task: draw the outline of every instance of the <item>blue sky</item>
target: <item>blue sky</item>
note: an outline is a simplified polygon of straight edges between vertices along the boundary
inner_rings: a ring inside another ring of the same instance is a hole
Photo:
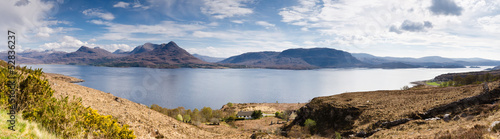
[[[112,52],[118,49],[130,50],[147,42],[162,43],[174,41],[189,52],[218,57],[227,57],[247,52],[264,51],[280,51],[291,48],[305,48],[324,47],[337,49],[355,53],[363,52],[380,56],[419,57],[436,55],[454,58],[469,58],[476,57],[500,60],[500,1],[496,0],[342,0],[123,0],[119,1],[105,0],[2,0],[0,7],[0,26],[1,30],[14,29],[18,34],[18,51],[30,50],[54,50],[70,52],[77,50],[81,46],[100,47]],[[0,41],[7,42],[6,33],[2,33]],[[5,51],[7,47],[4,42],[0,50]]]

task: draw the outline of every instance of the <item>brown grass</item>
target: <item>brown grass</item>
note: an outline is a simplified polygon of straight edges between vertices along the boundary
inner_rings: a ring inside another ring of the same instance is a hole
[[[407,118],[414,114],[422,113],[434,107],[446,104],[465,98],[477,95],[482,92],[482,86],[478,85],[468,85],[470,86],[439,88],[425,88],[405,90],[382,91],[362,92],[347,93],[325,97],[319,97],[319,102],[330,104],[340,108],[356,107],[363,111],[356,122],[355,120],[354,126],[357,131],[365,129],[370,125],[378,121],[393,121],[399,119]],[[490,83],[490,86],[498,86],[498,83]]]

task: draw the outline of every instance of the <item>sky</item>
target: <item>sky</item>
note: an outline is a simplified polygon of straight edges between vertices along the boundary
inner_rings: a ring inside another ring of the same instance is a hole
[[[454,58],[483,58],[500,60],[500,0],[299,0],[116,0],[2,0],[0,7],[0,29],[4,32],[0,36],[0,51],[7,51],[7,30],[16,31],[17,44],[16,51],[35,50],[52,50],[72,52],[82,46],[99,47],[112,52],[118,49],[129,51],[138,46],[148,42],[159,44],[173,41],[189,52],[216,57],[229,57],[247,52],[268,51],[281,51],[292,48],[331,48],[354,53],[367,53],[379,56],[412,57],[439,56]]]

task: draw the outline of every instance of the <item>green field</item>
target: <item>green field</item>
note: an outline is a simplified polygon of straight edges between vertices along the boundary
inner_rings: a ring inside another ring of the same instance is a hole
[[[438,86],[442,85],[441,84],[437,82],[426,82],[427,85]]]

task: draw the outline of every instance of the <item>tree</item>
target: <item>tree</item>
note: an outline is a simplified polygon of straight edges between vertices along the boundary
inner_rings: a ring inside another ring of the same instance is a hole
[[[198,123],[201,119],[200,113],[198,109],[196,107],[193,111],[193,114],[191,115],[192,121],[198,121]]]
[[[205,107],[201,110],[201,114],[202,114],[204,118],[208,120],[212,118],[212,109],[209,107]]]
[[[187,114],[186,113],[183,117],[184,122],[190,122],[191,120],[191,116]]]
[[[262,117],[263,116],[261,110],[255,110],[257,111],[253,111],[252,115],[251,115],[253,119],[258,119]]]

